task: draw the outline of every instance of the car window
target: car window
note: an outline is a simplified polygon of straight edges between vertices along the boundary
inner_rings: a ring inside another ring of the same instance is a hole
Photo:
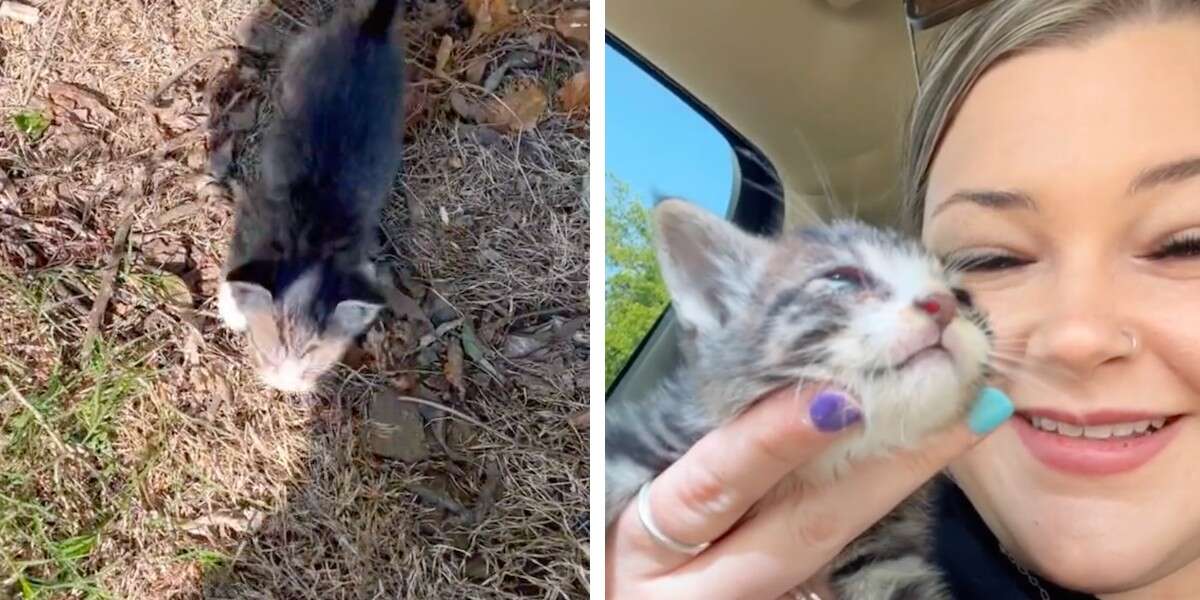
[[[655,260],[648,211],[657,197],[672,196],[691,201],[719,215],[729,215],[735,191],[734,182],[738,170],[736,156],[726,136],[670,89],[610,44],[606,45],[605,137],[606,161],[605,243],[606,313],[605,330],[606,386],[611,385],[669,303]]]

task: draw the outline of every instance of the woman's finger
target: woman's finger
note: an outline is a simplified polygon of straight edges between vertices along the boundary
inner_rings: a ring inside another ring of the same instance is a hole
[[[808,489],[765,507],[708,550],[661,581],[664,597],[674,597],[673,592],[703,589],[712,597],[776,597],[805,581],[835,557],[844,547],[890,511],[953,460],[972,447],[1011,416],[1012,404],[1003,393],[990,388],[980,395],[967,424],[959,424],[933,436],[919,448],[856,464],[846,475],[829,485]]]
[[[669,538],[688,545],[711,542],[725,533],[786,474],[810,460],[837,437],[834,432],[845,430],[862,418],[856,404],[843,393],[797,387],[770,394],[739,418],[705,436],[678,461],[657,477],[649,488],[649,512],[654,524]],[[610,566],[617,568],[637,568],[637,576],[653,577],[664,574],[693,559],[690,555],[664,547],[652,538],[640,521],[636,501],[617,519],[609,544],[617,544],[614,555],[630,564]]]

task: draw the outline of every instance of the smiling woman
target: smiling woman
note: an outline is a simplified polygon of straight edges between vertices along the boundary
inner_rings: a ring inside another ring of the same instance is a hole
[[[1193,308],[1200,291],[1200,7],[1196,2],[1100,1],[1022,2],[992,2],[952,23],[933,50],[914,116],[909,169],[910,211],[928,247],[965,270],[964,284],[991,319],[1001,356],[994,365],[1017,409],[1017,417],[950,467],[964,498],[960,511],[987,524],[949,548],[948,569],[953,573],[974,550],[990,555],[998,547],[1033,574],[1031,584],[1052,598],[1069,588],[1108,598],[1189,598],[1200,585],[1200,492],[1194,482],[1194,458],[1200,451],[1200,425],[1194,415],[1200,404],[1200,322]],[[965,597],[992,597],[963,579],[959,587]]]
[[[912,27],[941,22],[931,44],[923,44],[916,96],[905,138],[901,209],[923,244],[857,244],[851,235],[822,248],[775,246],[679,203],[661,205],[654,216],[661,263],[682,331],[684,366],[659,388],[635,387],[648,410],[606,404],[606,585],[611,597],[1106,600],[1200,598],[1200,485],[1194,468],[1200,445],[1200,185],[1200,3],[1195,0],[954,0],[906,3]],[[986,383],[963,423],[882,460],[848,460],[844,477],[778,486],[886,424],[909,431],[932,412],[930,387],[952,382],[951,361],[971,362],[973,348],[986,377],[959,376],[963,382]],[[747,89],[767,98],[752,111],[778,130],[794,123],[767,85],[721,86],[735,80],[723,54],[679,62],[733,112]],[[862,341],[886,331],[896,313],[923,327],[888,349],[862,385],[852,361],[871,354]],[[827,11],[833,21],[868,14],[866,1],[799,3]],[[968,314],[987,343],[955,343],[950,328]],[[853,321],[858,306],[899,300],[902,309]],[[936,255],[910,262],[911,271],[874,259],[903,257],[905,247]],[[696,3],[696,12],[732,20],[731,3]],[[881,418],[871,412],[881,397],[910,412]],[[931,479],[929,503],[897,503]],[[642,39],[685,45],[664,26]],[[827,115],[820,117],[853,138],[857,128]],[[953,280],[927,289],[908,284],[947,275]],[[827,373],[786,369],[802,365],[834,364]],[[789,202],[805,186],[786,186]],[[813,45],[820,36],[794,36]]]

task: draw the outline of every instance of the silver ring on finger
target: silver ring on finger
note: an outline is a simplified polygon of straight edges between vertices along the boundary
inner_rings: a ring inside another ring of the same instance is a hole
[[[710,546],[711,542],[706,542],[698,544],[685,544],[674,539],[662,532],[654,522],[650,513],[649,490],[651,481],[646,481],[639,490],[637,500],[637,510],[640,522],[645,530],[656,543],[672,551],[692,556],[698,555]]]

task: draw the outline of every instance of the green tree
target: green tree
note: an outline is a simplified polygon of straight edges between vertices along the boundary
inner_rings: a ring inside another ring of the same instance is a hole
[[[606,199],[605,214],[606,319],[605,328],[606,386],[610,385],[669,302],[669,297],[660,273],[653,243],[650,211],[643,202],[634,197],[628,184],[609,174],[610,184]]]

